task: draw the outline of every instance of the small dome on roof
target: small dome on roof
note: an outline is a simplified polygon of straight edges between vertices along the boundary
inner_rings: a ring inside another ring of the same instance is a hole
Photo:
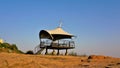
[[[1,38],[0,41],[0,43],[3,43],[4,42]]]

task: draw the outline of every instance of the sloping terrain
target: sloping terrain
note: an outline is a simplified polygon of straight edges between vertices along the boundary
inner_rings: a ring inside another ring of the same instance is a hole
[[[13,53],[23,53],[23,52],[19,50],[15,44],[4,43],[0,43],[0,52]]]
[[[23,54],[11,53],[7,53],[1,52],[0,55],[0,68],[120,68],[120,58],[115,58],[104,56],[97,56],[93,55],[88,57],[72,56],[58,56],[42,55],[29,55]]]

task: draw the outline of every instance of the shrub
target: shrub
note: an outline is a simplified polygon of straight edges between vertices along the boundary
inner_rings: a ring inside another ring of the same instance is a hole
[[[9,48],[12,46],[8,43],[0,43],[0,47]]]
[[[25,53],[27,54],[34,54],[32,50],[30,50]]]
[[[18,50],[17,46],[15,45],[17,44],[12,44],[11,49],[14,50]]]

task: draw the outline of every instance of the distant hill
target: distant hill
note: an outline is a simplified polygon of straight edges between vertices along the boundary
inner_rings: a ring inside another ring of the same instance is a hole
[[[3,43],[0,43],[0,52],[15,53],[22,53],[24,52],[20,51],[16,45],[16,44]]]

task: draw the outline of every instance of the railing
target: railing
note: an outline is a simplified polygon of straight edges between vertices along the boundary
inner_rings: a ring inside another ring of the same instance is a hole
[[[52,47],[75,47],[75,45],[74,41],[68,40],[63,40],[53,41],[55,42],[50,41],[46,40],[48,41],[41,41],[40,46],[41,47],[51,46]]]
[[[43,47],[50,46],[51,42],[45,41],[41,41],[40,43],[40,47]]]

